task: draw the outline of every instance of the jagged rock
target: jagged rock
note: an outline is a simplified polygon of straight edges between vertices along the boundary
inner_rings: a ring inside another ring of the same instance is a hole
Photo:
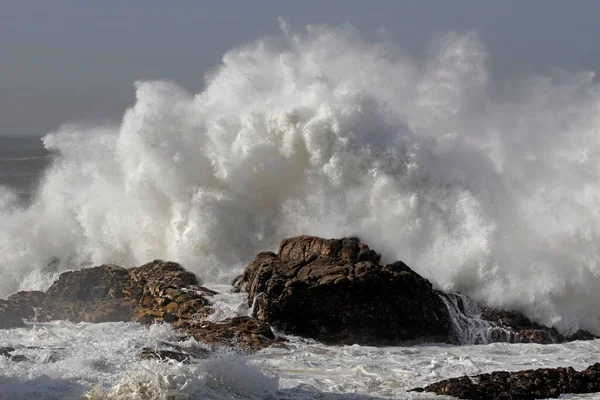
[[[174,325],[183,335],[195,337],[212,345],[240,346],[243,350],[256,350],[277,342],[268,325],[250,318],[233,319],[218,323],[201,323],[213,311],[207,298],[217,293],[200,285],[195,275],[176,263],[156,260],[136,268],[125,269],[115,265],[105,265],[62,273],[46,292],[20,292],[0,302],[0,328],[24,326],[23,319],[46,321],[61,319],[76,322],[136,321],[145,324],[166,322]]]
[[[212,312],[206,307],[209,303],[205,296],[211,295],[211,291],[198,285],[197,277],[176,263],[156,260],[142,266],[128,270],[115,265],[106,265],[63,273],[46,292],[42,307],[38,312],[38,317],[42,320],[54,320],[59,319],[77,322],[137,321],[147,324],[155,322],[172,322],[190,318],[195,314],[208,315]]]
[[[499,371],[470,377],[466,376],[444,380],[427,386],[423,388],[414,389],[414,391],[423,391],[456,397],[462,399],[493,400],[499,399],[508,400],[527,400],[551,398],[556,398],[563,394],[595,393],[600,391],[600,363],[597,363],[580,372],[576,371],[572,367],[540,369],[514,372]]]
[[[275,345],[282,345],[283,341],[281,339],[277,339],[267,324],[256,319],[248,317],[236,317],[217,322],[204,321],[200,322],[188,321],[174,325],[197,340],[216,347],[227,346],[231,346],[249,352],[257,351],[263,348]]]
[[[282,240],[278,254],[270,252],[259,253],[234,285],[236,290],[248,292],[248,303],[253,306],[254,316],[286,332],[318,339],[325,342],[342,343],[387,344],[418,340],[447,341],[451,330],[447,307],[435,292],[430,282],[417,274],[401,261],[386,265],[378,264],[380,256],[357,238],[327,239],[306,236]]]

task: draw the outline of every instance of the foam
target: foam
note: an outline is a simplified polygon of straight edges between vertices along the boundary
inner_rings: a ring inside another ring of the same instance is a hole
[[[205,89],[195,95],[169,82],[136,82],[136,104],[126,112],[120,126],[65,126],[43,138],[46,148],[59,153],[30,208],[3,207],[0,234],[0,295],[5,296],[18,289],[46,288],[53,277],[42,270],[55,256],[61,260],[60,270],[102,263],[136,266],[155,258],[177,260],[208,281],[225,282],[239,272],[258,250],[275,249],[280,238],[304,233],[332,237],[357,235],[383,254],[385,260],[402,259],[441,288],[462,291],[489,305],[516,308],[543,324],[554,324],[564,332],[584,328],[600,334],[596,295],[600,289],[599,242],[599,87],[592,73],[551,72],[548,76],[533,76],[517,80],[499,97],[489,80],[488,54],[475,33],[451,33],[436,40],[424,59],[411,59],[391,43],[369,43],[350,27],[311,26],[299,33],[284,25],[280,37],[262,39],[226,53],[220,66],[206,77]]]

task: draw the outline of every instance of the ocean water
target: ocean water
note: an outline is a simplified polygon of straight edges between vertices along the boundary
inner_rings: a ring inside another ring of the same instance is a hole
[[[156,258],[178,261],[209,285],[229,283],[260,250],[275,250],[282,237],[307,234],[329,237],[358,236],[389,261],[400,259],[444,290],[459,290],[488,305],[519,310],[540,323],[556,326],[563,334],[582,328],[600,334],[597,294],[600,287],[600,186],[600,87],[593,72],[568,72],[549,68],[548,75],[519,77],[497,94],[490,78],[490,58],[475,32],[449,33],[434,40],[423,59],[412,59],[391,42],[368,42],[350,27],[311,26],[297,33],[283,22],[280,37],[260,39],[226,53],[220,66],[205,76],[205,89],[195,94],[168,82],[136,82],[136,103],[113,125],[67,124],[41,138],[0,139],[0,299],[16,291],[47,288],[60,271],[105,263],[134,267]],[[139,361],[136,351],[143,346],[158,347],[173,336],[168,327],[143,328],[135,324],[75,324],[59,322],[0,332],[0,344],[13,346],[29,360],[17,364],[0,357],[0,398],[77,398],[91,390],[92,398],[260,398],[311,399],[431,398],[426,394],[406,393],[407,389],[445,378],[494,370],[571,365],[579,369],[597,361],[599,341],[577,342],[561,345],[505,344],[376,348],[356,346],[330,347],[292,337],[289,350],[269,349],[248,357],[227,353],[186,365]],[[227,295],[227,286],[219,286],[223,292],[217,317],[248,313],[240,297]],[[45,265],[58,258],[58,271],[48,272]]]

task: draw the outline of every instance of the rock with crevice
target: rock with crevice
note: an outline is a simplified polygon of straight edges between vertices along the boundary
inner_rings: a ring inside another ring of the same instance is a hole
[[[452,396],[461,399],[494,400],[528,400],[552,398],[556,398],[564,394],[573,394],[594,393],[600,391],[600,363],[597,363],[582,371],[576,371],[572,367],[560,368],[547,368],[514,372],[499,371],[470,377],[466,376],[444,380],[422,388],[412,389],[421,392],[431,392],[441,395]]]
[[[451,327],[447,307],[435,292],[430,282],[417,274],[401,261],[385,265],[379,264],[380,256],[357,238],[325,239],[307,236],[282,240],[278,253],[266,252],[259,253],[234,285],[236,291],[248,291],[248,303],[252,307],[254,316],[285,332],[313,338],[328,343],[395,344],[410,341],[447,341]]]

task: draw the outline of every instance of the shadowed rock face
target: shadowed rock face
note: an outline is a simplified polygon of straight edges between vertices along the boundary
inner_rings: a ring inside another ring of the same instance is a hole
[[[21,291],[11,296],[6,300],[0,300],[0,329],[2,329],[25,326],[23,319],[27,319],[29,320],[35,318],[35,307],[39,307],[42,305],[44,298],[44,293],[40,291]]]
[[[597,363],[580,372],[570,367],[566,368],[539,369],[514,372],[507,372],[501,371],[469,377],[465,376],[441,381],[413,391],[421,391],[431,392],[442,395],[448,395],[462,399],[493,400],[499,399],[508,400],[527,400],[551,398],[556,398],[563,394],[591,393],[600,391],[600,363]]]
[[[401,261],[386,265],[378,264],[380,256],[357,238],[335,239],[329,240],[308,236],[282,240],[278,254],[267,252],[259,253],[234,285],[236,289],[248,291],[248,300],[256,317],[286,332],[318,339],[325,342],[346,343],[391,344],[408,341],[437,340],[446,341],[449,336],[450,324],[447,308],[433,289],[431,283],[417,274]]]

